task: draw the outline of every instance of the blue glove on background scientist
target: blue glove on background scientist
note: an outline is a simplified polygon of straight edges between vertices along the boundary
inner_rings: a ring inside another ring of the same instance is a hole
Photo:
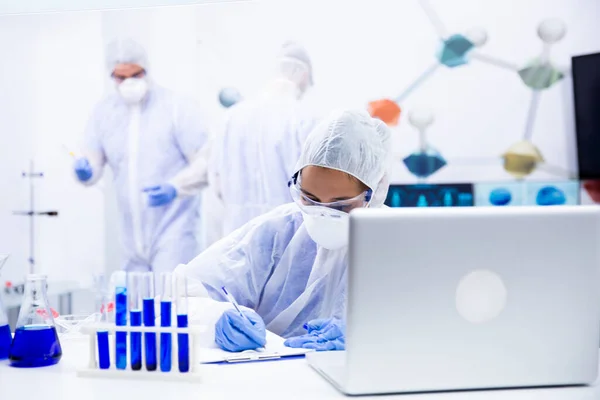
[[[158,186],[150,187],[143,190],[148,196],[148,205],[151,207],[157,207],[166,205],[173,201],[177,196],[177,192],[174,186],[170,184],[164,184]],[[79,180],[85,182],[91,179],[93,175],[93,172],[89,162],[86,158],[81,158],[75,161],[74,169]]]
[[[391,141],[390,132],[386,125],[363,111],[337,111],[317,125],[306,139],[301,156],[288,184],[293,201],[253,220],[212,246],[186,265],[180,265],[176,271],[201,284],[190,286],[188,290],[191,296],[208,296],[219,301],[227,301],[219,290],[224,286],[242,307],[253,310],[245,313],[249,320],[225,311],[215,326],[215,340],[220,347],[229,351],[238,351],[261,347],[265,340],[265,329],[285,338],[287,346],[327,350],[341,350],[345,348],[345,330],[344,323],[346,302],[347,258],[349,230],[349,213],[353,208],[383,206],[389,186],[387,174],[391,156]]]

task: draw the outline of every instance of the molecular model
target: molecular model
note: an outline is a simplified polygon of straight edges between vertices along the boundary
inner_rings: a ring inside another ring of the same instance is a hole
[[[242,97],[238,90],[234,88],[227,87],[220,90],[219,95],[218,94],[220,104],[225,108],[228,108],[241,101]]]
[[[442,66],[453,69],[467,64],[474,59],[515,73],[532,92],[530,105],[525,126],[523,137],[508,148],[501,156],[504,169],[515,178],[520,180],[531,174],[535,169],[543,166],[545,170],[562,175],[564,172],[546,164],[540,151],[532,142],[532,133],[541,93],[554,85],[564,77],[565,73],[558,70],[553,64],[550,58],[551,47],[562,39],[566,33],[566,26],[562,21],[554,19],[545,20],[538,26],[537,33],[543,44],[541,53],[529,63],[522,68],[507,62],[482,54],[479,49],[485,45],[488,39],[487,32],[481,28],[473,28],[463,34],[459,33],[449,34],[445,27],[427,1],[421,0],[420,3],[441,41],[436,62],[425,71],[399,95],[394,99],[382,99],[370,102],[368,108],[371,115],[380,119],[390,126],[398,125],[402,109],[401,104],[415,90],[432,76],[436,70]],[[420,147],[402,160],[409,172],[422,181],[434,174],[448,164],[441,154],[427,143],[425,130],[434,122],[434,115],[429,111],[418,110],[409,115],[409,122],[419,133]],[[498,193],[499,203],[506,201],[506,193]]]

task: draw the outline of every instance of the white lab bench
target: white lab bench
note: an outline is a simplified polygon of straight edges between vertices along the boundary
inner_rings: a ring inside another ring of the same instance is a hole
[[[150,400],[155,399],[199,400],[238,399],[282,400],[295,399],[309,400],[326,399],[339,399],[344,397],[319,375],[311,369],[303,358],[297,359],[250,363],[207,365],[200,367],[204,382],[198,383],[128,380],[112,380],[92,378],[80,378],[76,376],[76,368],[87,365],[88,343],[87,338],[63,340],[63,358],[57,366],[34,369],[18,369],[9,367],[7,361],[0,361],[0,399],[29,399],[42,398],[46,400],[105,400],[129,398]],[[426,400],[505,400],[600,400],[600,382],[592,386],[580,387],[484,391],[387,396],[407,400],[421,399]],[[382,400],[382,396],[372,397]]]

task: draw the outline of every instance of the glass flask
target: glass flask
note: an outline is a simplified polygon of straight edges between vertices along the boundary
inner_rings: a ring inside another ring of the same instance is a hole
[[[7,315],[2,301],[2,297],[0,295],[0,361],[8,358],[10,348],[12,340],[12,337]],[[5,255],[0,255],[0,270],[1,270],[5,262],[9,257]]]
[[[21,306],[9,356],[11,366],[27,368],[47,366],[57,364],[62,356],[62,351],[51,310],[47,296],[47,277],[43,275],[33,274],[27,276],[24,293],[24,297]]]
[[[12,338],[11,332],[6,313],[3,305],[1,295],[0,298],[0,361],[8,358],[10,346],[11,346]]]

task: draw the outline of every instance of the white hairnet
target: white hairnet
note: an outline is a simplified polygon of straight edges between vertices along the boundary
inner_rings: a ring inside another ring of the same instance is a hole
[[[148,67],[148,58],[145,49],[137,42],[131,39],[118,39],[109,43],[106,49],[106,65],[109,71],[113,71],[118,64],[133,64],[138,65],[147,71]]]
[[[304,47],[297,43],[292,41],[288,41],[283,44],[279,54],[279,72],[285,77],[300,85],[299,79],[306,74],[308,77],[308,85],[311,86],[314,84],[313,79],[312,63]]]
[[[362,182],[374,192],[372,206],[380,206],[385,200],[389,184],[387,177],[389,165],[391,158],[391,131],[381,120],[373,118],[365,111],[336,111],[331,114],[314,128],[305,141],[303,150],[295,170],[297,172],[307,166],[312,165],[335,169],[348,173]]]

